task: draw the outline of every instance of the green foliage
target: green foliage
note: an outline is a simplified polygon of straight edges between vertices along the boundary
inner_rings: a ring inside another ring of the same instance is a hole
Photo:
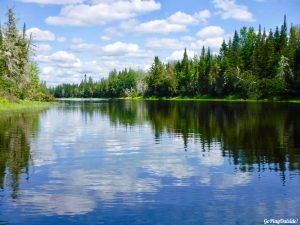
[[[185,48],[182,60],[165,64],[156,56],[147,77],[136,71],[130,70],[126,70],[118,72],[114,70],[109,75],[107,79],[103,79],[98,82],[93,82],[90,77],[88,82],[86,77],[79,85],[73,84],[63,84],[49,90],[56,97],[115,97],[136,96],[145,95],[149,97],[200,96],[222,97],[231,96],[235,96],[246,99],[256,99],[278,97],[285,97],[289,95],[295,97],[300,96],[300,30],[299,26],[290,26],[289,33],[285,16],[283,25],[268,33],[260,25],[257,34],[253,27],[243,27],[239,32],[235,31],[233,37],[227,42],[223,41],[218,55],[212,55],[210,49],[203,46],[200,56],[195,56],[194,59],[189,59]]]
[[[147,80],[148,88],[148,95],[152,96],[152,95],[160,97],[168,96],[167,97],[174,95],[176,88],[177,85],[174,71],[175,69],[173,66],[169,65],[166,66],[160,61],[158,57],[155,57],[154,62],[151,68],[150,69],[149,75]]]
[[[0,92],[0,96],[4,97],[11,100],[20,99],[35,99],[39,100],[51,98],[50,97],[39,97],[47,93],[42,88],[39,79],[39,73],[36,63],[30,62],[29,58],[30,52],[29,52],[31,40],[26,37],[26,25],[24,24],[22,33],[18,30],[16,21],[17,21],[14,11],[11,7],[7,13],[7,21],[4,27],[0,26]]]
[[[281,96],[285,94],[286,90],[286,82],[282,79],[272,78],[274,79],[267,78],[263,78],[259,83],[259,98],[267,98]]]
[[[135,71],[131,69],[125,70],[118,72],[115,70],[111,71],[107,79],[103,79],[99,81],[94,81],[90,76],[88,79],[86,75],[79,85],[77,84],[63,84],[47,89],[48,92],[57,98],[84,97],[82,98],[97,97],[113,97],[136,96],[143,95],[146,89],[145,84],[145,74],[141,71]]]

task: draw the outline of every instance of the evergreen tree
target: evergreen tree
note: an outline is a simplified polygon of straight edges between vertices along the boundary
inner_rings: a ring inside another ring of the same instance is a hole
[[[203,46],[199,57],[189,60],[186,49],[185,48],[182,60],[171,62],[165,65],[156,56],[146,79],[140,79],[136,71],[126,70],[118,72],[114,71],[110,72],[108,79],[103,79],[99,82],[89,81],[88,90],[93,90],[86,93],[76,92],[81,96],[103,96],[108,97],[133,96],[134,92],[161,97],[166,96],[185,95],[215,95],[220,96],[235,95],[244,98],[258,98],[283,97],[291,93],[300,95],[300,30],[298,26],[291,26],[287,36],[287,28],[286,18],[286,16],[280,29],[276,27],[275,32],[271,31],[267,34],[264,27],[259,26],[257,35],[253,27],[248,28],[244,27],[239,32],[235,31],[233,37],[228,40],[228,43],[224,40],[217,56],[212,55],[209,48]],[[70,87],[77,91],[76,86],[65,86],[58,86],[56,91],[60,93]],[[79,87],[87,83],[86,78]],[[136,91],[141,88],[144,91]]]
[[[5,72],[4,69],[5,71],[5,62],[3,56],[3,38],[2,27],[0,23],[0,82]]]
[[[25,23],[21,32],[17,29],[17,20],[13,9],[9,8],[7,14],[7,21],[4,25],[0,27],[0,87],[1,85],[0,93],[0,97],[17,98],[24,99],[24,98],[40,100],[45,99],[45,100],[49,99],[42,90],[39,86],[38,71],[36,64],[30,62],[29,58],[30,40],[27,39],[26,34],[26,27]]]
[[[183,95],[187,95],[189,94],[189,90],[188,88],[191,81],[190,66],[190,64],[187,53],[187,52],[186,48],[184,51],[183,58],[181,62],[179,68],[181,69],[177,70],[178,88],[180,94]]]

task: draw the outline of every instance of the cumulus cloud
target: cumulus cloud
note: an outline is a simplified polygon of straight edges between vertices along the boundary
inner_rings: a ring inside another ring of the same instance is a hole
[[[167,34],[174,33],[183,32],[187,31],[188,26],[195,25],[206,22],[207,19],[211,17],[211,14],[209,10],[203,10],[198,12],[197,12],[192,15],[179,11],[176,12],[168,17],[164,19],[160,19],[152,20],[144,22],[140,22],[137,20],[132,18],[121,22],[119,28],[111,27],[104,30],[105,34],[100,37],[102,40],[106,41],[110,40],[114,37],[120,37],[127,33],[131,32],[136,33],[152,33]]]
[[[197,19],[194,17],[188,14],[184,13],[180,11],[177,12],[169,17],[168,20],[168,21],[172,23],[185,24],[192,24],[197,22]]]
[[[147,53],[140,49],[139,45],[130,43],[116,42],[115,43],[109,44],[103,47],[102,48],[102,52],[109,56],[124,55],[137,56],[141,56]]]
[[[219,49],[224,39],[223,37],[212,37],[214,38],[209,38],[202,40],[198,40],[192,43],[191,44],[191,49],[195,49],[193,50],[198,51],[204,46],[207,48],[209,47],[215,54]]]
[[[218,26],[209,26],[202,28],[197,34],[198,39],[192,41],[189,47],[193,50],[199,53],[203,46],[208,49],[208,46],[215,55],[218,52],[223,41],[223,40],[227,40],[231,35],[225,34],[225,32],[223,28]]]
[[[202,22],[206,22],[208,18],[209,19],[211,16],[211,14],[209,10],[205,9],[205,10],[200,11],[195,14],[194,16],[198,21]]]
[[[130,68],[140,70],[147,70],[154,56],[152,52],[141,49],[138,45],[134,44],[119,42],[117,42],[103,46],[96,46],[98,50],[96,56],[99,59],[90,61],[83,60],[76,56],[74,52],[64,51],[58,51],[51,54],[44,52],[38,52],[34,59],[36,61],[40,64],[41,75],[41,79],[47,81],[48,85],[52,86],[66,82],[73,83],[79,83],[85,73],[93,78],[98,80],[99,78],[104,77],[113,69],[121,70],[125,68]],[[77,52],[81,51],[84,52],[85,44],[90,45],[87,43],[78,45],[83,47],[83,49],[76,49]],[[80,39],[76,39],[71,42],[78,42],[83,41]]]
[[[180,41],[176,39],[168,38],[164,38],[158,39],[160,38],[153,38],[155,39],[151,39],[147,41],[146,40],[145,46],[151,49],[182,49],[187,46],[186,45],[183,41]]]
[[[134,27],[135,31],[145,33],[159,33],[166,34],[178,32],[183,32],[187,30],[187,26],[191,25],[195,25],[201,22],[203,22],[211,16],[209,11],[208,10],[204,10],[199,12],[198,12],[193,15],[190,15],[183,12],[179,11],[173,14],[165,19],[153,20],[146,22],[138,24]]]
[[[107,41],[111,40],[111,37],[107,35],[103,35],[99,38],[103,41]]]
[[[55,40],[60,43],[65,43],[67,39],[65,38],[67,37],[59,37]]]
[[[159,33],[166,34],[170,33],[181,32],[186,31],[187,28],[186,25],[182,24],[175,24],[170,22],[166,20],[154,20],[148,22],[139,24],[137,28],[136,27],[137,31],[145,33]]]
[[[180,39],[183,41],[185,41],[189,42],[195,40],[195,38],[191,36],[187,35],[184,36],[183,35]]]
[[[37,54],[47,53],[51,51],[52,49],[52,47],[48,44],[37,44],[35,50]]]
[[[212,38],[217,37],[224,35],[224,31],[221,27],[217,26],[208,26],[200,30],[197,34],[198,37],[199,35],[199,37],[204,39],[208,38]]]
[[[110,28],[106,28],[104,31],[105,34],[100,37],[100,39],[104,41],[108,41],[112,39],[112,38],[119,37],[123,36],[122,32],[120,32],[120,30],[115,27],[108,27]]]
[[[72,51],[77,52],[87,52],[91,53],[98,52],[100,50],[100,46],[98,46],[94,44],[86,43],[83,39],[79,38],[73,38],[71,41],[70,48]]]
[[[56,63],[57,66],[65,67],[63,66],[65,65],[73,64],[74,67],[77,64],[75,63],[80,63],[80,59],[78,58],[73,54],[66,51],[58,51],[50,55],[38,55],[35,59],[39,62],[45,62]]]
[[[83,1],[81,0],[18,0],[18,1],[26,3],[30,3],[45,4],[53,4],[58,5],[71,4],[75,4],[80,3]]]
[[[235,2],[235,0],[213,0],[214,7],[220,10],[216,13],[221,16],[222,19],[234,19],[242,21],[246,21],[251,22],[255,20],[253,14],[249,11],[247,6],[243,5],[240,5]]]
[[[51,32],[47,30],[42,30],[36,27],[35,27],[28,29],[26,32],[26,33],[28,36],[32,35],[33,39],[37,41],[54,41],[55,39],[55,35]]]
[[[94,53],[99,56],[104,56],[121,57],[125,56],[140,57],[147,57],[148,55],[152,55],[152,52],[144,50],[138,45],[133,43],[129,43],[121,42],[120,41],[112,43],[102,46],[85,42],[83,39],[79,38],[74,38],[71,40],[70,49],[74,52],[79,52]]]
[[[179,50],[172,52],[172,53],[170,57],[167,57],[167,61],[173,61],[180,60],[182,59],[184,54],[184,50]],[[195,58],[193,57],[197,54],[195,52],[191,50],[187,50],[187,54],[190,59]]]
[[[63,8],[58,16],[54,16],[46,18],[46,23],[54,25],[69,26],[89,26],[105,24],[109,22],[119,20],[123,20],[133,18],[141,14],[153,11],[160,9],[161,5],[153,0],[119,0],[117,1],[98,1],[91,4],[84,4],[68,5]]]
[[[81,80],[84,74],[87,74],[95,79],[99,79],[99,74],[104,71],[107,72],[105,68],[101,64],[95,60],[89,61],[83,61],[78,58],[73,58],[70,55],[68,61],[59,63],[57,63],[57,55],[60,55],[55,53],[49,57],[41,55],[37,57],[36,61],[43,62],[47,62],[45,66],[41,63],[41,79],[47,81],[48,86],[54,86],[65,82],[72,83],[79,83]],[[63,57],[68,58],[67,55]]]

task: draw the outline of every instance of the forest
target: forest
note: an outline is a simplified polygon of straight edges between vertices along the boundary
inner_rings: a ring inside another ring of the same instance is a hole
[[[267,31],[260,26],[257,33],[253,27],[243,27],[239,32],[235,31],[233,36],[226,42],[224,39],[218,54],[213,54],[210,49],[203,46],[202,50],[199,55],[190,60],[185,50],[182,60],[164,63],[156,56],[150,69],[147,73],[130,69],[117,72],[116,70],[109,73],[108,77],[99,81],[93,81],[91,77],[87,78],[86,75],[80,84],[61,84],[48,90],[56,97],[132,97],[141,96],[148,97],[152,96],[157,97],[171,97],[180,96],[201,97],[205,96],[218,97],[222,97],[232,96],[245,99],[266,99],[270,98],[277,99],[296,98],[300,96],[300,29],[298,25],[287,26],[286,16],[284,16],[284,20],[282,25],[274,30]]]
[[[37,64],[30,58],[31,54],[34,50],[32,36],[26,36],[26,27],[25,23],[21,32],[17,26],[17,19],[13,8],[9,8],[7,14],[7,21],[2,27],[0,23],[0,100],[10,101],[15,102],[26,99],[27,100],[50,101],[54,98],[46,94],[46,83],[39,80],[39,72]]]

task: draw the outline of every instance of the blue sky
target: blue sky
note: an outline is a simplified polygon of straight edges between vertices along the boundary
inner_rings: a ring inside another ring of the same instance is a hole
[[[282,24],[283,17],[286,13],[288,24],[298,24],[300,20],[300,0],[176,0],[14,0],[1,0],[0,6],[1,24],[6,21],[5,14],[8,7],[14,6],[18,17],[20,27],[26,21],[28,35],[33,34],[35,46],[33,58],[39,65],[42,80],[46,81],[51,86],[66,82],[80,82],[85,73],[97,80],[107,76],[110,70],[128,68],[147,70],[151,65],[154,56],[158,55],[165,62],[182,58],[183,49],[187,48],[189,56],[200,53],[202,46],[210,47],[213,52],[218,52],[219,46],[223,39],[228,39],[233,33],[235,29],[239,29],[244,26],[252,26],[257,30],[259,23],[268,30]]]

